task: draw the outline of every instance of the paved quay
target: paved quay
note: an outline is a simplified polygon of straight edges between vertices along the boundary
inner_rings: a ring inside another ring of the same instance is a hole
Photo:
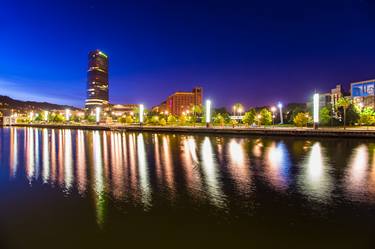
[[[321,128],[317,129],[307,128],[283,127],[268,127],[264,128],[260,127],[252,128],[254,127],[238,127],[234,128],[230,127],[212,127],[208,128],[199,126],[195,127],[187,126],[160,126],[110,125],[105,124],[97,125],[64,124],[16,124],[12,126],[21,127],[50,128],[53,129],[72,129],[95,130],[121,131],[124,132],[128,131],[133,132],[146,132],[169,133],[184,133],[215,134],[244,135],[269,136],[287,136],[310,137],[326,137],[349,138],[375,138],[375,129],[357,128],[349,128],[345,129],[341,128]]]

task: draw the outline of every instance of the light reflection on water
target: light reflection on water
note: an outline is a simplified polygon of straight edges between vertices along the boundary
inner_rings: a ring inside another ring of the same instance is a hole
[[[239,205],[243,202],[251,202],[252,194],[261,188],[257,182],[264,182],[268,187],[279,193],[300,194],[310,202],[329,203],[335,198],[348,201],[375,202],[375,159],[374,146],[369,143],[354,142],[349,145],[340,140],[335,142],[272,139],[195,136],[142,133],[129,133],[71,130],[58,130],[23,128],[9,128],[9,175],[11,180],[26,178],[31,186],[39,181],[45,184],[58,185],[66,195],[75,191],[84,197],[92,193],[95,204],[97,223],[102,226],[106,218],[106,207],[109,201],[131,201],[136,206],[142,206],[145,211],[150,210],[161,197],[172,203],[180,197],[209,203],[219,209],[229,209],[232,203]],[[345,153],[339,152],[345,146]]]

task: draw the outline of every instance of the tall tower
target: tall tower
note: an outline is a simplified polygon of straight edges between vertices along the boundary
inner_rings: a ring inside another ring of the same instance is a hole
[[[99,50],[95,50],[90,52],[88,56],[88,61],[87,84],[87,97],[85,105],[87,111],[91,112],[95,110],[96,107],[100,107],[102,111],[107,111],[108,107],[109,100],[108,85],[109,87],[108,78],[108,56]]]

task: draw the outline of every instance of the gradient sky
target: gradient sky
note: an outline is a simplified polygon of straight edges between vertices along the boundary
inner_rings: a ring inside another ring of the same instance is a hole
[[[306,102],[315,90],[323,93],[341,82],[347,89],[350,82],[375,78],[375,5],[371,0],[279,1],[266,0],[250,1],[108,1],[69,0],[39,1],[0,0],[0,95],[8,95],[17,99],[45,101],[83,106],[86,93],[87,54],[91,50],[98,48],[108,54],[110,62],[110,98],[112,103],[144,103],[150,107],[160,102],[174,91],[189,91],[196,85],[203,86],[205,97],[211,98],[216,106],[230,106],[236,102],[242,102],[246,107],[260,105],[271,105],[278,101],[289,102]]]

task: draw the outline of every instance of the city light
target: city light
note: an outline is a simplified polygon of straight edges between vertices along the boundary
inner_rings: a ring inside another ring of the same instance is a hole
[[[32,110],[29,115],[31,121],[33,121],[34,114]]]
[[[208,126],[211,120],[211,102],[210,100],[206,100],[206,122],[207,126]]]
[[[96,107],[95,112],[96,110],[96,123],[99,123],[100,121],[100,114],[101,110],[100,107]]]
[[[44,114],[44,121],[46,121],[47,123],[48,119],[48,111],[45,111]]]
[[[70,111],[71,110],[67,109],[65,111],[66,120],[69,121],[70,117]]]
[[[141,125],[144,121],[144,106],[145,105],[141,104],[139,106],[139,121]]]
[[[278,107],[280,111],[280,124],[283,124],[283,119],[282,108],[283,106],[281,102],[279,102],[278,105]]]
[[[275,106],[273,106],[271,107],[272,117],[272,124],[274,127],[274,123],[275,113],[277,109]]]
[[[313,108],[314,112],[313,114],[314,128],[317,128],[319,121],[319,94],[317,93],[315,93],[313,97]]]

